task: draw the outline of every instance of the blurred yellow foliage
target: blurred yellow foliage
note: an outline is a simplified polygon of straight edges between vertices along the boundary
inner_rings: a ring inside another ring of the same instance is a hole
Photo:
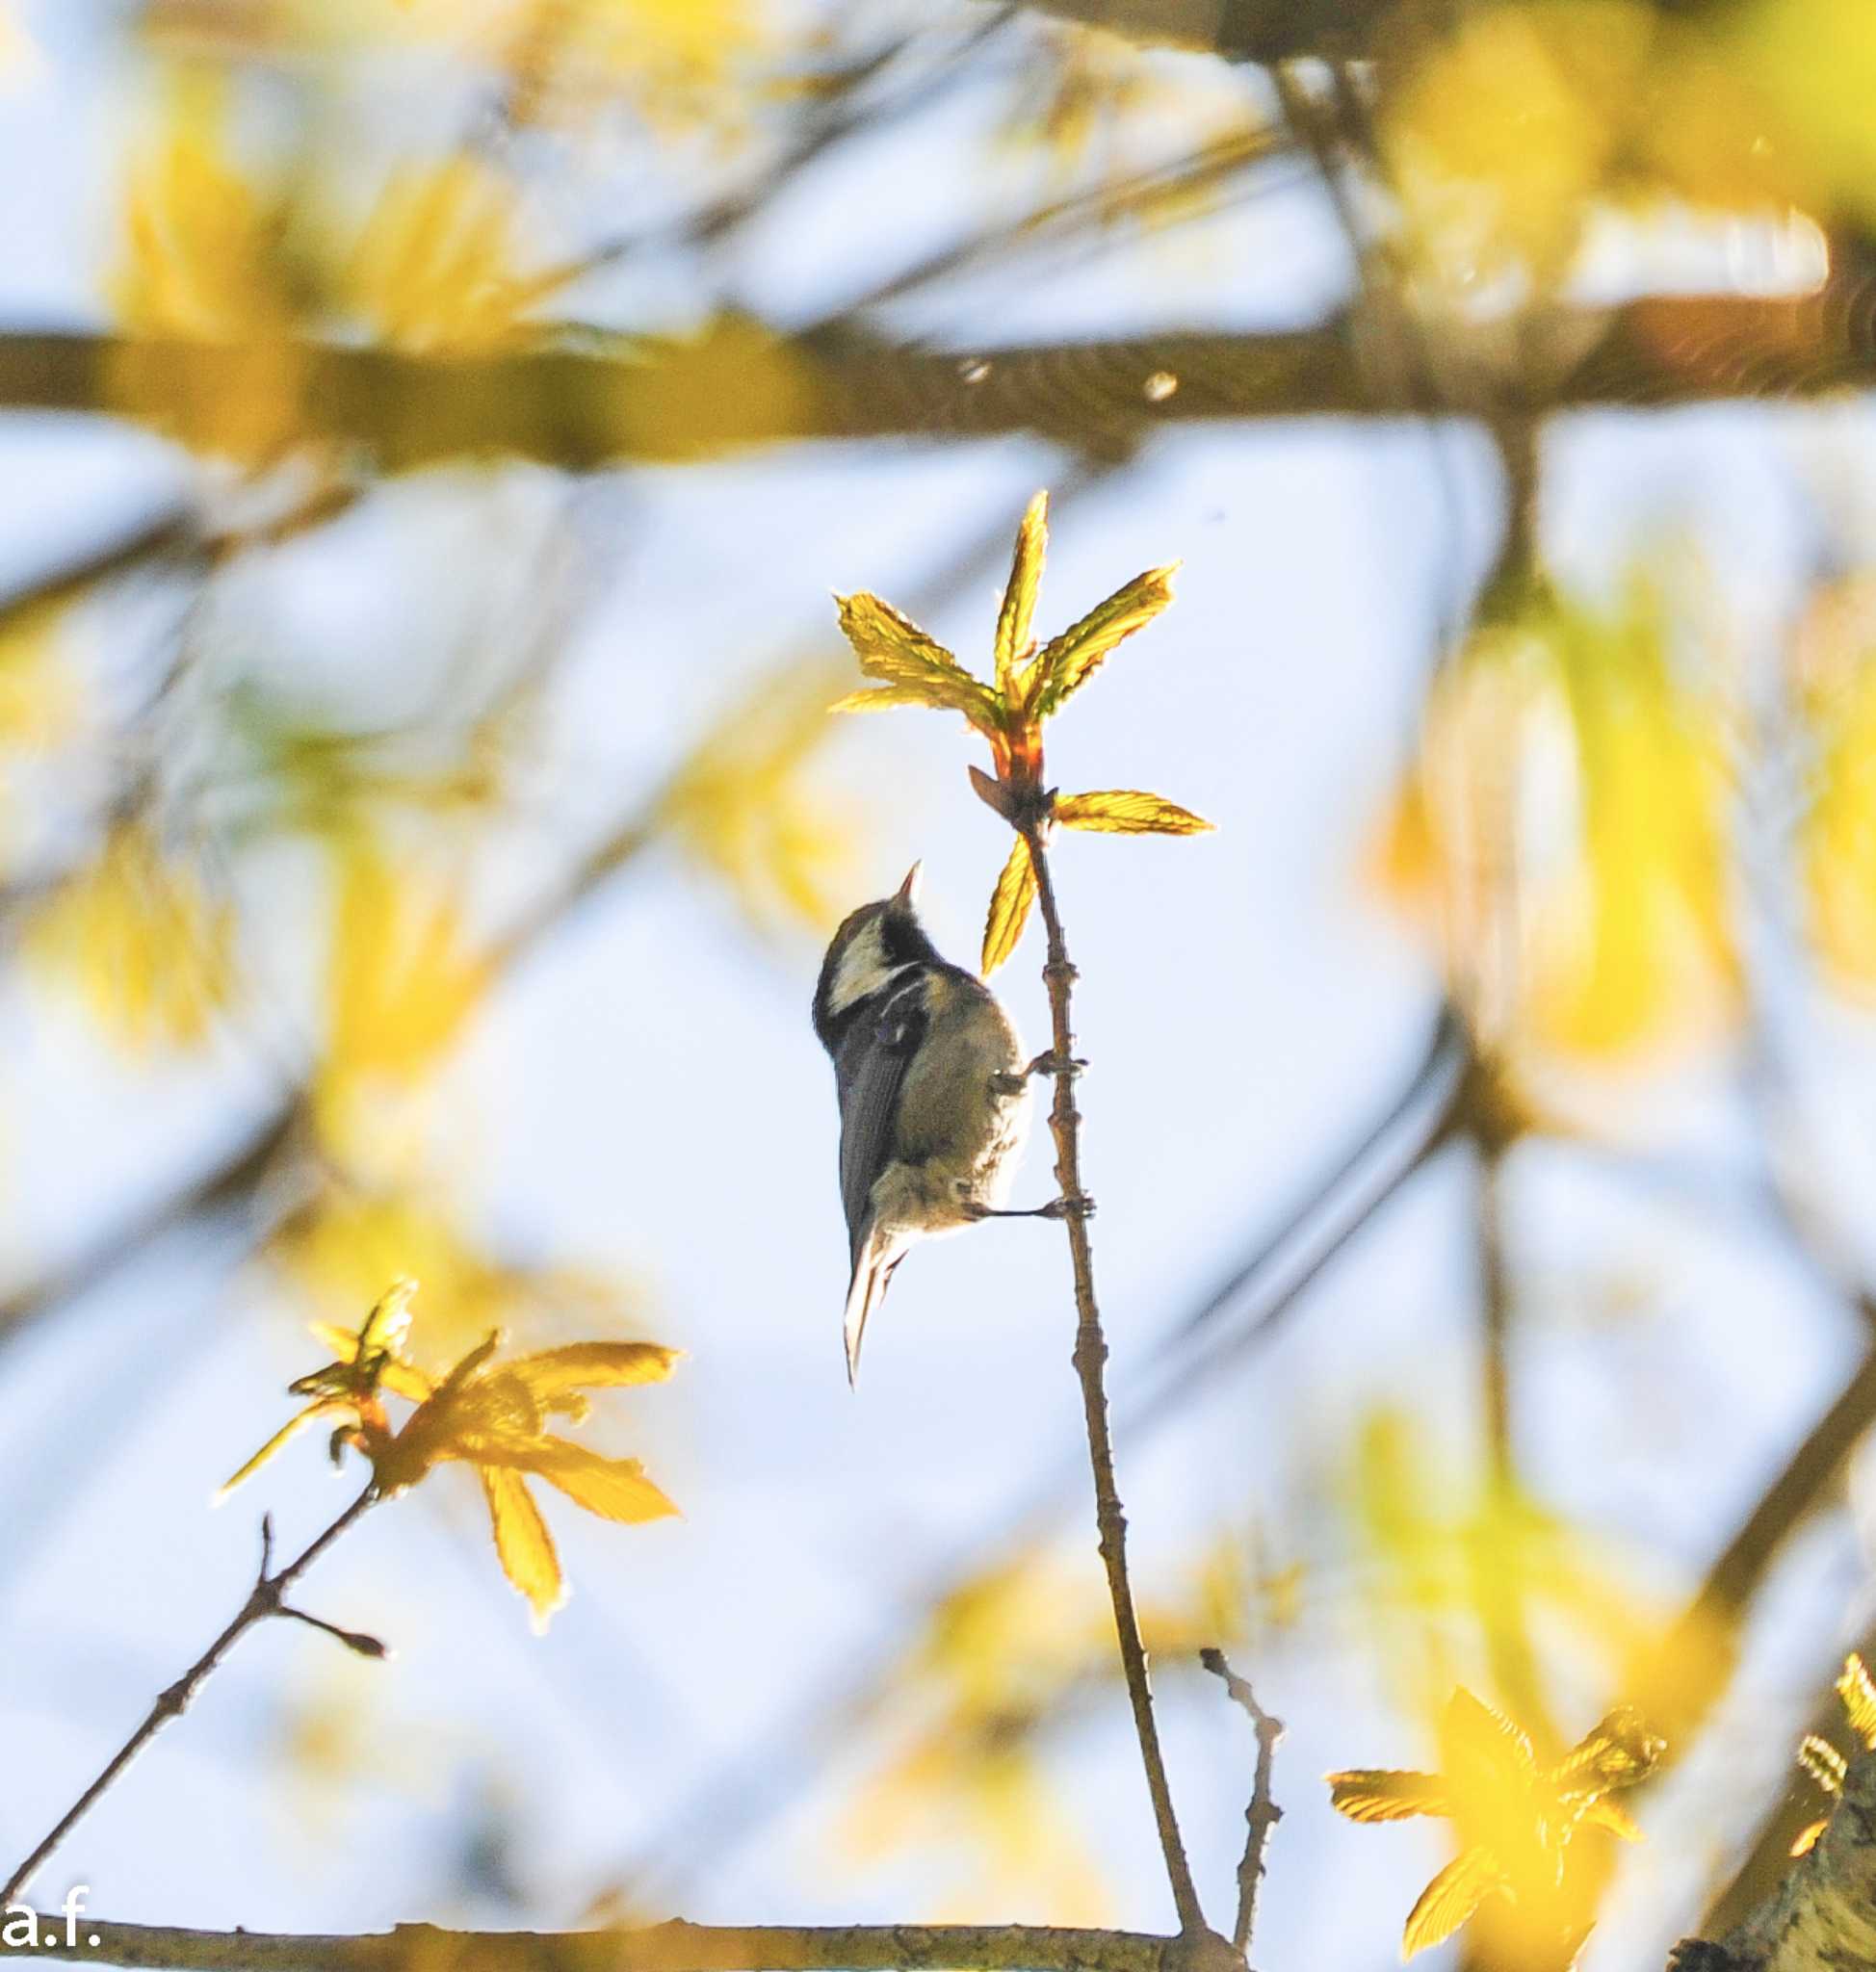
[[[143,822],[123,822],[114,827],[95,858],[39,905],[27,929],[27,950],[47,976],[76,987],[107,1034],[136,1053],[149,1053],[164,1047],[185,1048],[200,1044],[235,991],[234,913],[210,894],[196,869],[164,853]]]
[[[520,340],[526,310],[556,284],[557,276],[524,277],[515,271],[523,258],[520,203],[512,179],[471,155],[458,153],[426,166],[404,166],[387,179],[351,252],[340,261],[334,283],[335,297],[390,346],[415,350],[484,355]]]
[[[1759,96],[1759,114],[1747,140],[1774,155],[1796,181],[1793,193],[1823,217],[1843,216],[1866,222],[1876,216],[1876,122],[1869,110],[1876,97],[1876,35],[1865,0],[1750,0],[1725,22],[1726,46]]]
[[[556,121],[627,102],[663,136],[736,132],[743,118],[744,77],[771,39],[762,0],[285,0],[282,10],[297,39],[348,50],[371,39],[425,43],[505,72],[513,85],[510,112],[519,121]]]
[[[617,1333],[636,1316],[641,1299],[625,1283],[597,1272],[567,1266],[524,1266],[506,1260],[476,1242],[454,1213],[408,1191],[378,1195],[329,1188],[284,1220],[269,1246],[270,1258],[308,1299],[312,1311],[336,1320],[368,1299],[382,1281],[404,1272],[425,1281],[425,1336],[441,1352],[457,1352],[493,1328],[508,1329],[531,1342],[572,1333]]]
[[[284,207],[234,155],[226,82],[210,68],[187,65],[169,75],[157,133],[133,155],[123,203],[124,249],[108,281],[108,295],[128,339],[112,347],[109,388],[112,401],[196,449],[249,463],[266,462],[296,435],[303,380],[283,253]],[[187,337],[225,346],[225,356],[213,373],[182,367],[142,338]]]
[[[1428,49],[1407,86],[1387,99],[1383,139],[1415,245],[1463,285],[1502,272],[1515,262],[1548,287],[1565,272],[1594,201],[1603,188],[1650,41],[1653,11],[1630,0],[1540,0],[1540,4],[1500,5],[1468,10],[1456,33]]]
[[[1364,1589],[1360,1625],[1409,1708],[1427,1707],[1491,1657],[1491,1641],[1511,1626],[1519,1634],[1539,1614],[1554,1619],[1596,1664],[1603,1681],[1628,1687],[1662,1635],[1665,1618],[1569,1524],[1525,1493],[1479,1482],[1435,1462],[1421,1427],[1404,1411],[1380,1406],[1365,1420],[1353,1448],[1344,1491]]]
[[[461,897],[420,862],[395,868],[384,846],[367,833],[352,830],[334,843],[336,891],[326,972],[327,1049],[320,1069],[316,1112],[324,1134],[336,1148],[347,1149],[372,1129],[371,1099],[387,1091],[406,1091],[425,1077],[453,1044],[488,987],[489,960],[466,929]]]
[[[818,932],[837,921],[855,881],[856,818],[833,795],[817,771],[831,732],[826,713],[844,679],[841,670],[812,662],[768,675],[715,721],[668,783],[656,820],[689,855],[726,886],[754,924],[769,932],[793,923]]]
[[[1436,681],[1426,710],[1420,760],[1392,808],[1379,868],[1384,888],[1432,918],[1454,994],[1487,1048],[1515,1058],[1549,1050],[1606,1058],[1681,1048],[1712,1036],[1736,1011],[1736,967],[1728,904],[1728,782],[1717,702],[1683,686],[1670,663],[1657,609],[1638,586],[1619,613],[1603,618],[1546,593],[1482,627]]]
[[[1835,982],[1866,998],[1876,996],[1876,577],[1864,576],[1831,584],[1812,599],[1794,643],[1798,699],[1814,745],[1809,804],[1799,831],[1799,854],[1816,949]]]
[[[939,1601],[901,1673],[912,1727],[905,1744],[864,1787],[843,1822],[844,1847],[863,1862],[903,1847],[963,1842],[979,1866],[984,1889],[1041,1900],[1084,1923],[1104,1920],[1109,1902],[1062,1803],[1054,1798],[1042,1766],[1047,1730],[1074,1716],[1087,1695],[1119,1680],[1111,1610],[1098,1577],[1078,1561],[1029,1549],[957,1588]],[[1195,1664],[1201,1648],[1239,1641],[1254,1611],[1275,1627],[1292,1615],[1296,1582],[1291,1570],[1252,1580],[1255,1547],[1234,1527],[1198,1555],[1172,1591],[1142,1604],[1141,1621],[1147,1647],[1161,1664]]]
[[[82,699],[65,642],[68,610],[65,603],[39,601],[0,610],[0,755],[41,756],[58,748],[76,730]],[[12,776],[0,774],[0,869],[4,869],[17,845],[15,833],[28,812]]]

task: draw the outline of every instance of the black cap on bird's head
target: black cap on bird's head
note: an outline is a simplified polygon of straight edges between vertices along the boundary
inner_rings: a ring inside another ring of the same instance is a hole
[[[940,963],[940,956],[924,930],[916,910],[923,863],[915,863],[897,891],[890,896],[865,904],[850,913],[836,931],[823,960],[814,998],[814,1025],[821,1040],[832,1052],[853,1018],[867,1001],[888,987],[900,967],[922,963]]]

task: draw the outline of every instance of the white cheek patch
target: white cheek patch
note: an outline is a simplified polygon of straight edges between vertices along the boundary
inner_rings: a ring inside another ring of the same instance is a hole
[[[831,1013],[837,1017],[861,1000],[880,991],[908,967],[887,962],[880,926],[876,920],[869,924],[851,941],[837,964],[829,997]]]

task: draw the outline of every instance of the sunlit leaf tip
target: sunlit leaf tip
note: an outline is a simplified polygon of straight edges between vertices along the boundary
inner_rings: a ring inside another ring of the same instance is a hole
[[[1160,796],[1141,791],[1117,790],[1089,791],[1056,798],[1051,813],[1061,826],[1084,831],[1128,834],[1191,835],[1211,831],[1214,824]]]
[[[1006,693],[1019,664],[1028,654],[1034,608],[1046,552],[1048,493],[1040,490],[1032,499],[1019,526],[1009,580],[999,610],[994,648],[996,684],[999,691]]]
[[[1036,895],[1037,880],[1027,837],[1018,835],[995,888],[988,911],[981,954],[980,974],[987,978],[1010,957],[1020,940]]]

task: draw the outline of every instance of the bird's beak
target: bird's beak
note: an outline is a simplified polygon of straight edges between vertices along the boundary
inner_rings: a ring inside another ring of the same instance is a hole
[[[897,899],[909,905],[916,905],[920,895],[923,864],[922,860],[914,863],[896,894]]]

